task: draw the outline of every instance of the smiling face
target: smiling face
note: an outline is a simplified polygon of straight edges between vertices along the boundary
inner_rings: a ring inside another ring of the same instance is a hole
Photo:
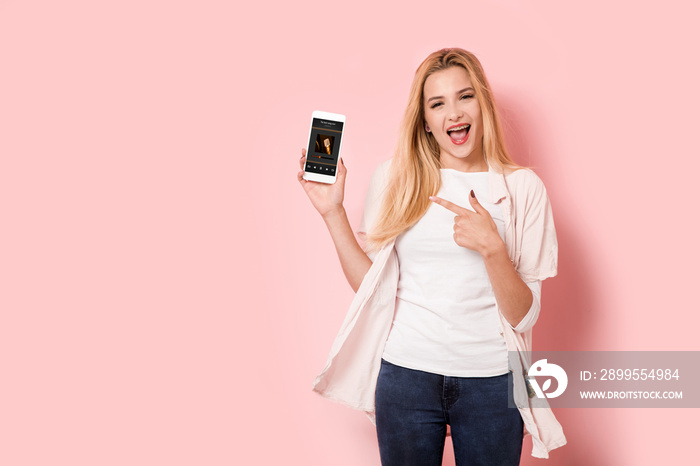
[[[452,168],[462,171],[488,171],[488,166],[483,155],[482,143],[483,135],[483,124],[480,106],[467,71],[460,66],[453,66],[434,73],[427,77],[423,89],[424,100],[423,105],[425,121],[440,148],[440,160],[443,168]]]

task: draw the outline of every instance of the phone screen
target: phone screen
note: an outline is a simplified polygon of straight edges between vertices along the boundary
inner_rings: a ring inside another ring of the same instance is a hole
[[[335,176],[344,122],[335,121],[327,119],[313,118],[309,144],[307,151],[305,172]]]

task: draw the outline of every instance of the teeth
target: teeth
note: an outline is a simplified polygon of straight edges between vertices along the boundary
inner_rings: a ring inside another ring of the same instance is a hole
[[[448,132],[453,131],[455,131],[467,128],[471,125],[466,124],[461,126],[452,128],[448,130]]]

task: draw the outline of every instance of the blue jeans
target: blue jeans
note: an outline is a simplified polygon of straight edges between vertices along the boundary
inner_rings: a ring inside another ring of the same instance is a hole
[[[375,395],[376,423],[381,462],[382,466],[441,466],[447,425],[450,424],[456,466],[474,465],[495,466],[519,465],[523,438],[523,423],[518,408],[508,408],[508,388],[512,381],[512,373],[491,377],[451,377],[410,369],[392,364],[382,359]]]

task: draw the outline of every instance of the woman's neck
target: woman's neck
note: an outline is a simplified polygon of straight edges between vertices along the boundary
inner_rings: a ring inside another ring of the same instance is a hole
[[[449,155],[441,153],[440,160],[441,164],[441,168],[447,168],[465,172],[483,172],[488,171],[489,166],[482,154],[472,154],[465,158],[459,158]]]

